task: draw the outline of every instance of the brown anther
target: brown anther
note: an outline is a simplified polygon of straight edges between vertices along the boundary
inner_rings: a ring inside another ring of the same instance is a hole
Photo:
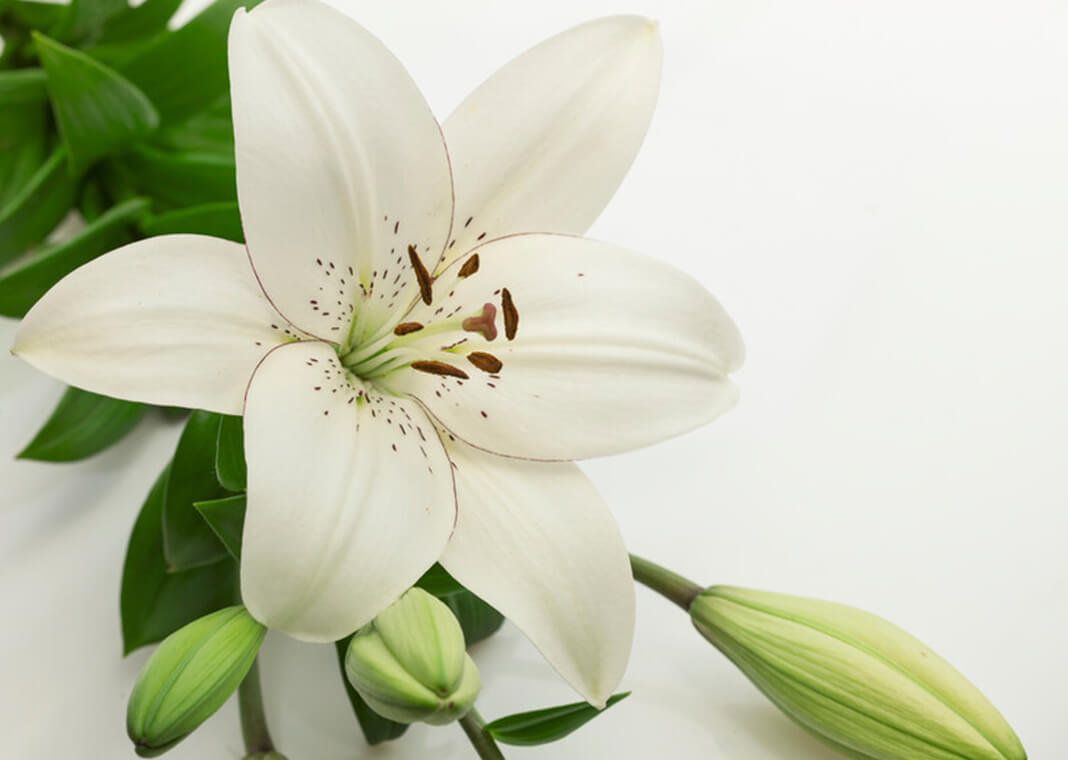
[[[479,259],[479,255],[475,253],[465,261],[465,262],[458,271],[458,277],[462,278],[466,278],[476,273],[479,269],[480,260]]]
[[[397,325],[393,331],[395,335],[401,336],[418,331],[423,329],[424,325],[417,322],[404,322]]]
[[[454,366],[444,362],[429,360],[413,361],[410,365],[413,369],[435,375],[448,376],[464,379],[468,379],[469,376],[462,370]]]
[[[425,304],[430,305],[432,301],[432,279],[429,273],[423,264],[418,254],[414,245],[409,245],[408,250],[409,258],[419,286],[422,299]]]
[[[489,353],[476,351],[467,355],[468,361],[484,372],[493,374],[499,372],[504,364],[495,356]]]
[[[506,337],[509,341],[513,340],[516,334],[518,325],[519,317],[518,313],[509,290],[505,288],[501,291],[502,301],[502,308]]]
[[[483,307],[481,315],[474,317],[469,317],[463,320],[461,326],[464,331],[481,333],[484,339],[491,342],[497,337],[497,330],[495,325],[496,311],[496,307],[491,303],[485,303]]]

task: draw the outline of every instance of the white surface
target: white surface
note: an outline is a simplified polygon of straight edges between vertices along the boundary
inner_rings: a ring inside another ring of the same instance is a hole
[[[339,2],[385,41],[408,66],[441,116],[499,64],[549,34],[596,15],[627,11],[659,17],[666,47],[663,94],[651,133],[620,193],[592,232],[595,236],[660,256],[694,273],[716,293],[739,322],[749,348],[739,408],[708,428],[645,451],[589,463],[586,468],[612,506],[632,549],[699,579],[812,595],[865,607],[898,622],[962,669],[1004,713],[1035,760],[1063,754],[1068,658],[1063,647],[1067,605],[1065,433],[1068,428],[1068,224],[1068,46],[1068,8],[1063,3],[793,2],[702,3],[571,0],[559,3],[387,3]],[[177,429],[146,425],[115,449],[82,465],[56,466],[10,460],[50,411],[59,387],[5,354],[0,357],[0,596],[8,611],[0,640],[0,716],[5,758],[132,757],[123,728],[126,695],[146,652],[121,661],[116,600],[123,547],[137,507],[176,440]],[[646,757],[825,760],[836,757],[778,715],[667,603],[642,590],[634,656],[624,684],[635,696],[555,747],[507,750],[509,758]],[[265,679],[275,737],[290,758],[473,758],[458,728],[414,728],[405,741],[365,753],[335,678],[332,650],[273,638],[265,649]],[[479,706],[487,718],[574,698],[513,628],[475,650],[486,686]],[[242,756],[232,703],[169,757],[212,760]],[[14,324],[1,324],[0,343],[9,344]]]

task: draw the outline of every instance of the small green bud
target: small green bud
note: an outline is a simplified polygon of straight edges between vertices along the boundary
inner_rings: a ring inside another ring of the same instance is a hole
[[[423,722],[441,726],[460,718],[468,712],[482,687],[476,665],[466,653],[463,632],[451,610],[434,596],[418,588],[412,588],[394,604],[353,636],[346,654],[345,667],[348,680],[369,706],[382,716],[401,723]]]
[[[239,685],[253,664],[266,631],[242,606],[233,606],[211,613],[185,626],[164,639],[146,663],[139,675],[129,699],[127,715],[127,730],[139,756],[152,757],[163,753],[187,736],[222,705]]]
[[[740,668],[783,712],[842,752],[862,760],[1027,760],[1023,747],[1003,717],[968,680],[919,641],[882,618],[856,609],[828,602],[717,585],[702,592],[689,609],[696,628]]]

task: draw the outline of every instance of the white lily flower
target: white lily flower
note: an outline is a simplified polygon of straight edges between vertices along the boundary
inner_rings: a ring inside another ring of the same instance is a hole
[[[258,621],[301,639],[330,642],[360,627],[389,605],[435,561],[514,622],[586,699],[600,706],[622,678],[633,635],[634,598],[626,550],[608,508],[571,460],[634,449],[697,427],[729,408],[737,395],[727,376],[743,361],[736,327],[712,296],[690,277],[654,260],[580,237],[607,202],[631,163],[651,117],[659,84],[661,47],[654,25],[639,17],[609,17],[565,32],[517,58],[476,90],[441,128],[403,67],[377,40],[346,16],[312,0],[271,0],[233,19],[229,46],[239,199],[248,247],[194,234],[165,236],[133,243],[89,263],[60,282],[26,315],[13,352],[67,383],[119,398],[244,415],[249,476],[241,574],[244,602]]]

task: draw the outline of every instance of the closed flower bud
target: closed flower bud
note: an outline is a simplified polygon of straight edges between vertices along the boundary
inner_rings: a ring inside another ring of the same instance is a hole
[[[162,753],[184,738],[220,707],[243,680],[253,663],[266,631],[242,606],[233,606],[211,613],[185,626],[166,638],[148,660],[138,677],[129,700],[127,715],[127,730],[138,754],[149,758]]]
[[[786,714],[845,754],[867,760],[1027,760],[1023,746],[1002,716],[969,681],[915,638],[881,618],[843,605],[734,587],[716,586],[705,590],[690,606],[691,618],[700,632],[727,656]]]
[[[414,588],[353,636],[346,654],[345,667],[348,680],[369,706],[382,716],[401,723],[424,722],[435,725],[442,725],[461,718],[471,708],[481,686],[477,668],[466,652],[462,629],[450,609],[435,597],[419,588]]]

